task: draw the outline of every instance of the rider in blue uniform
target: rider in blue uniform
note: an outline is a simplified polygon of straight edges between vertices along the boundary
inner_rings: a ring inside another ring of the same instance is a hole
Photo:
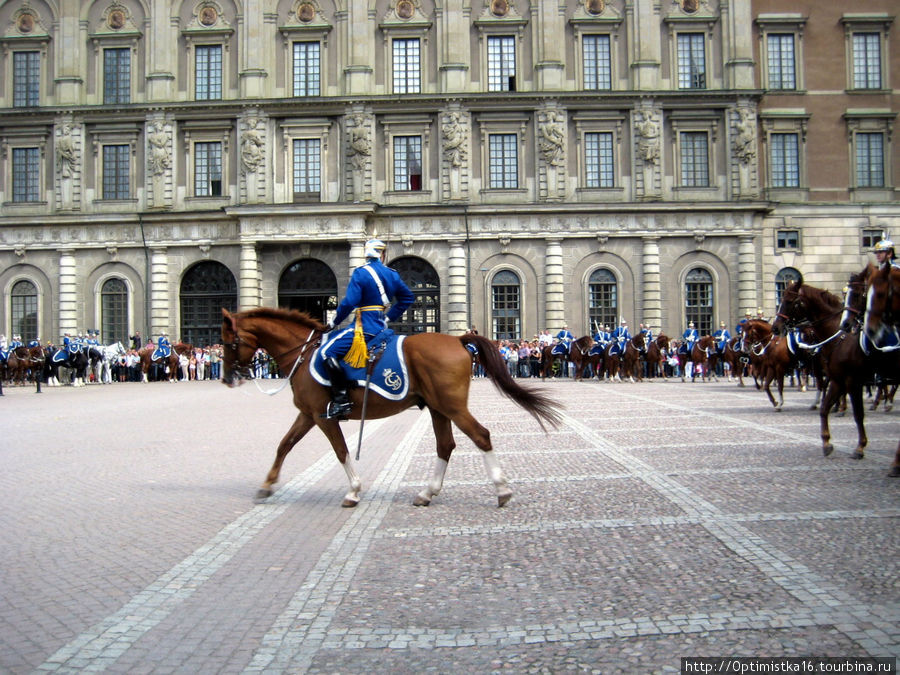
[[[751,320],[751,312],[747,311],[744,318],[739,321],[736,326],[736,335],[742,335],[744,329],[747,322]]]
[[[366,342],[385,330],[389,321],[397,321],[414,301],[414,296],[395,270],[383,264],[387,244],[377,239],[372,239],[365,243],[364,252],[366,264],[353,270],[344,299],[338,307],[333,321],[327,324],[327,330],[331,331],[352,313],[356,313],[356,324],[360,325]],[[331,336],[322,349],[325,366],[331,382],[332,400],[323,416],[328,419],[347,419],[352,406],[347,393],[348,380],[338,360],[345,356],[353,345],[356,326],[352,325]],[[393,304],[386,308],[393,299]]]
[[[687,328],[684,332],[682,336],[684,343],[682,347],[683,353],[690,355],[693,346],[699,338],[698,332],[694,326],[694,322],[690,321]]]
[[[644,346],[641,352],[646,353],[647,349],[653,340],[652,331],[647,323],[639,323],[639,333],[643,335],[644,339]]]
[[[610,353],[615,354],[622,354],[624,353],[627,341],[632,337],[627,326],[627,321],[623,318],[620,323],[620,324],[613,332],[611,338],[615,343]]]
[[[731,337],[730,333],[726,327],[725,321],[720,321],[720,327],[713,335],[716,345],[716,349],[718,353],[723,353],[724,349]]]
[[[575,339],[574,335],[568,330],[567,324],[564,324],[561,330],[556,334],[555,338],[562,347],[566,355],[568,355],[571,345],[571,344]]]
[[[155,358],[158,354],[162,359],[167,359],[171,354],[171,345],[167,337],[167,333],[163,330],[158,339],[157,348],[153,355]]]
[[[603,326],[597,325],[597,331],[594,335],[593,338],[596,343],[603,347],[609,344],[611,340],[611,335],[607,326]]]
[[[19,347],[23,346],[23,342],[21,341],[21,337],[18,335],[14,335],[12,340],[9,345],[9,350],[10,352],[14,350]]]
[[[874,250],[875,256],[879,267],[888,264],[895,268],[900,268],[900,261],[898,261],[895,255],[894,245],[892,241],[887,239],[882,239],[875,245]]]

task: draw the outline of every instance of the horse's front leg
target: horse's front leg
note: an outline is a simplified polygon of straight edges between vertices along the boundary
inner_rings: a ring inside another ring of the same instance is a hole
[[[286,456],[296,444],[314,425],[314,418],[301,411],[290,428],[278,445],[275,461],[268,473],[265,481],[259,489],[256,496],[258,502],[271,496],[273,492],[272,486],[278,481],[282,465]]]
[[[838,384],[835,380],[831,380],[826,387],[819,410],[820,416],[820,435],[822,442],[823,453],[826,457],[832,454],[834,447],[831,441],[831,437],[829,423],[829,415],[835,403],[840,395],[840,388]]]
[[[355,507],[359,503],[362,486],[361,481],[355,470],[355,466],[348,450],[344,436],[337,420],[328,420],[320,419],[316,422],[330,442],[335,453],[347,476],[350,488],[344,497],[341,506],[347,508]]]
[[[864,405],[862,391],[862,387],[855,386],[850,389],[849,394],[854,420],[856,424],[858,433],[858,444],[852,455],[854,459],[863,459],[865,447],[867,446],[868,441],[864,426]]]
[[[432,498],[440,492],[446,472],[451,454],[456,445],[453,437],[450,419],[441,413],[430,408],[433,427],[435,434],[437,455],[431,480],[418,494],[414,500],[413,505],[418,506],[428,506],[431,502]]]

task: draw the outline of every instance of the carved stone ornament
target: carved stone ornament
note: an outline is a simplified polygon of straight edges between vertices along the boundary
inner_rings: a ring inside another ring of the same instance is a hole
[[[26,249],[24,245],[20,244],[16,245],[14,251],[15,251],[15,255],[19,257],[20,258],[24,258],[26,251]]]
[[[117,7],[110,11],[107,17],[107,26],[112,30],[117,31],[122,29],[125,25],[127,18],[127,16],[123,8]]]
[[[316,17],[316,10],[315,6],[308,2],[304,2],[297,7],[296,15],[298,20],[302,23],[309,23]]]
[[[204,258],[208,258],[210,252],[211,246],[211,242],[201,242],[199,246],[200,251]]]
[[[605,246],[609,239],[609,238],[608,234],[604,233],[600,234],[597,234],[596,238],[601,247]]]
[[[585,0],[584,4],[586,12],[591,15],[596,16],[600,15],[604,12],[606,5],[605,0]]]
[[[412,248],[412,247],[414,243],[413,239],[409,237],[407,237],[402,239],[402,245],[407,251]]]
[[[396,10],[397,16],[402,19],[409,19],[415,14],[415,5],[409,0],[401,0],[397,3]]]
[[[198,20],[201,25],[208,27],[214,26],[218,20],[218,12],[216,8],[210,5],[208,5],[201,8],[198,13]]]
[[[19,15],[16,23],[16,27],[19,32],[24,35],[30,34],[34,31],[35,25],[38,24],[34,15],[26,12]]]
[[[511,241],[511,237],[508,235],[503,235],[499,237],[499,242],[504,252],[508,247]]]
[[[117,246],[113,245],[106,246],[106,250],[108,254],[112,259],[116,259],[118,250]]]
[[[508,1],[508,0],[491,0],[490,5],[490,13],[497,17],[505,17],[509,12],[510,7]]]
[[[706,237],[705,233],[698,231],[694,231],[693,237],[698,246],[704,242]]]

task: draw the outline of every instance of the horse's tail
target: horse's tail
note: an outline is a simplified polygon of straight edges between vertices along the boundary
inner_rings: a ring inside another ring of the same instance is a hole
[[[546,432],[545,421],[556,428],[560,426],[562,419],[556,408],[560,406],[551,398],[539,392],[522,387],[511,377],[496,345],[485,337],[472,334],[466,334],[458,337],[463,345],[474,344],[478,352],[481,365],[499,391],[505,396],[511,399],[531,414]]]

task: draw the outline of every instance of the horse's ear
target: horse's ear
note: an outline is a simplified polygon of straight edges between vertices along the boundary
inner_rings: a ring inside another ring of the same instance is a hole
[[[222,309],[223,317],[223,325],[227,326],[231,331],[231,332],[236,333],[237,331],[234,314],[233,316],[228,310],[223,307]]]
[[[799,285],[803,285],[804,283],[804,281],[802,273],[799,273],[799,277],[797,281],[798,286]]]

